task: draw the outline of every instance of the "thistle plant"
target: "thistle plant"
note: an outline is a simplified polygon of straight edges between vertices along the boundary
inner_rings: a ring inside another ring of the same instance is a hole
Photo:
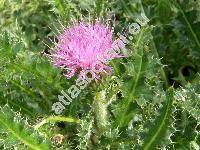
[[[63,150],[68,149],[97,149],[152,150],[157,149],[200,150],[200,138],[200,67],[199,63],[200,57],[200,34],[199,30],[200,18],[200,1],[160,0],[110,0],[85,0],[79,1],[59,0],[39,1],[35,0],[23,2],[0,0],[0,101],[0,149],[29,149],[40,150],[59,149]],[[62,103],[64,110],[58,115],[52,111],[52,106],[58,102]],[[66,101],[66,94],[71,97],[70,101]],[[144,24],[141,17],[149,19]],[[123,40],[116,45],[118,37]],[[122,52],[126,49],[130,55]],[[131,35],[129,31],[136,31]],[[69,91],[74,94],[72,98]]]

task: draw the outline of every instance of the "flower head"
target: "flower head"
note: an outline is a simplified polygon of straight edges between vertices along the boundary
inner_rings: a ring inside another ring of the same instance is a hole
[[[67,73],[64,75],[68,78],[71,78],[75,73],[79,73],[80,76],[84,75],[85,72],[89,70],[93,72],[94,75],[98,77],[100,72],[109,72],[111,69],[107,64],[108,61],[121,56],[116,53],[112,53],[108,52],[112,49],[113,39],[113,32],[108,25],[103,24],[96,20],[95,24],[82,22],[78,24],[74,24],[71,28],[65,29],[62,34],[58,36],[58,41],[55,47],[55,51],[51,56],[54,66],[63,68],[67,69]]]

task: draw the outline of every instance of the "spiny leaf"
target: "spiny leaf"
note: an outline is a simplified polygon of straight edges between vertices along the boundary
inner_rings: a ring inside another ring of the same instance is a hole
[[[90,118],[92,117],[91,114],[88,114],[88,116],[86,118],[81,120],[80,127],[78,130],[78,135],[77,133],[78,138],[78,140],[77,138],[79,144],[77,146],[78,149],[82,149],[85,150],[89,147],[91,146],[91,139],[90,141],[92,134],[92,129],[94,121],[94,120]]]
[[[38,133],[29,125],[28,125],[26,121],[22,120],[22,118],[17,114],[12,111],[8,105],[4,105],[6,106],[0,108],[1,109],[0,116],[0,127],[1,127],[0,131],[1,135],[0,137],[2,140],[5,148],[6,147],[11,147],[23,144],[25,149],[26,146],[28,149],[39,150],[48,150],[50,145],[49,144],[44,138],[42,140]]]
[[[188,84],[186,87],[178,90],[176,90],[176,99],[179,106],[186,111],[195,118],[198,122],[199,125],[200,123],[200,93],[199,89],[200,85],[198,84],[193,84],[195,85]]]
[[[173,1],[173,4],[174,2],[176,7],[177,5],[177,7],[180,11],[184,20],[186,24],[186,25],[191,33],[191,36],[192,34],[194,40],[196,43],[196,44],[200,50],[200,41],[198,36],[200,36],[200,35],[197,34],[200,32],[195,32],[195,29],[193,27],[194,25],[194,21],[197,21],[195,20],[193,20],[193,22],[191,22],[189,16],[187,16],[185,11],[184,10],[181,5],[181,2]],[[188,2],[187,3],[189,6],[190,2]],[[196,2],[191,2],[192,3],[198,3]],[[184,3],[183,5],[185,5]]]
[[[174,89],[170,88],[167,93],[167,99],[166,103],[163,107],[161,111],[161,115],[155,120],[154,125],[152,128],[150,128],[148,133],[144,141],[144,143],[142,149],[147,150],[155,148],[155,147],[161,140],[165,135],[165,133],[167,129],[170,122],[169,122],[171,115],[172,111],[173,95],[173,90]]]

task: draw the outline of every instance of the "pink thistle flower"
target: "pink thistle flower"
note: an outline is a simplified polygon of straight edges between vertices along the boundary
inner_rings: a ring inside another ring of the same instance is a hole
[[[64,74],[68,79],[72,77],[75,73],[79,73],[79,76],[83,76],[87,70],[92,71],[93,75],[98,78],[101,71],[107,73],[111,71],[111,67],[108,66],[107,63],[110,60],[121,57],[123,57],[116,53],[111,53],[108,51],[112,50],[113,38],[113,32],[108,25],[103,24],[98,21],[97,20],[94,24],[90,23],[86,23],[82,22],[78,24],[74,24],[71,28],[65,29],[62,34],[58,36],[58,42],[55,46],[55,52],[51,55],[51,59],[55,67],[60,67],[67,70],[67,74]]]

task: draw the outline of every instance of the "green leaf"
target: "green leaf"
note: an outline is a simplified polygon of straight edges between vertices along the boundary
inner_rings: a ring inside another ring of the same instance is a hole
[[[39,135],[31,126],[27,124],[27,122],[23,120],[19,114],[13,112],[8,105],[4,105],[6,106],[0,108],[1,109],[0,116],[0,137],[2,140],[5,148],[6,147],[10,147],[10,148],[14,146],[17,147],[18,143],[19,145],[23,144],[25,149],[26,146],[28,149],[39,150],[48,150],[50,145],[48,144],[50,143],[40,136]]]
[[[142,147],[142,149],[146,150],[155,149],[156,146],[163,138],[164,137],[170,123],[170,120],[172,112],[173,96],[173,90],[174,89],[170,88],[167,93],[167,100],[160,113],[162,114],[154,121],[154,125],[150,128],[149,129],[149,130],[144,141],[144,143]]]
[[[200,84],[192,84],[194,85],[189,84],[184,88],[183,88],[176,90],[176,99],[178,104],[182,109],[186,111],[197,120],[200,125],[200,108],[199,110],[200,106]]]

